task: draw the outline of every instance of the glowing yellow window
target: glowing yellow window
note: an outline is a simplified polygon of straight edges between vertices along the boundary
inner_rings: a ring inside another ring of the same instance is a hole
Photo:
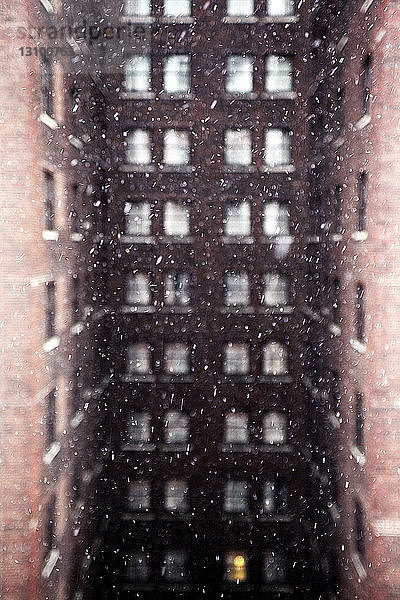
[[[239,583],[247,581],[247,568],[248,562],[246,554],[240,551],[234,552],[229,552],[226,557],[226,565],[225,576],[226,580],[232,582]]]

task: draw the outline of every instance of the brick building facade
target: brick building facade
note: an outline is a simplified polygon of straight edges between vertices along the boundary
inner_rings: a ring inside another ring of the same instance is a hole
[[[400,595],[397,433],[398,341],[391,309],[396,307],[397,243],[396,167],[399,14],[394,1],[292,3],[288,0],[227,0],[213,3],[181,0],[54,4],[48,0],[9,2],[2,10],[2,170],[3,251],[1,455],[1,597],[65,599],[114,598],[303,598],[394,599]],[[30,50],[41,46],[53,48],[53,56]]]

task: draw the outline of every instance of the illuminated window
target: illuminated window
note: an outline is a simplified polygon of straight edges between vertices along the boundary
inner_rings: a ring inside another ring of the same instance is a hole
[[[137,343],[129,346],[127,353],[127,372],[132,375],[137,374],[147,374],[151,372],[151,350],[149,344],[145,343]]]
[[[294,6],[294,0],[267,0],[267,14],[270,16],[277,17],[284,16],[288,16],[293,14]]]
[[[188,207],[176,202],[169,201],[165,203],[164,214],[164,231],[167,236],[179,236],[184,237],[190,235],[190,209]]]
[[[151,13],[151,0],[125,0],[124,5],[124,14],[128,16],[149,16]]]
[[[263,230],[265,235],[270,236],[278,236],[289,235],[289,211],[287,205],[277,202],[269,202],[264,204],[263,211]]]
[[[149,132],[142,129],[136,129],[128,134],[126,145],[126,160],[128,164],[137,165],[147,165],[151,163],[151,145]]]
[[[150,413],[144,412],[136,412],[129,415],[128,423],[127,428],[127,439],[129,443],[140,444],[145,444],[150,442],[151,436],[151,417]]]
[[[187,551],[178,549],[180,550],[167,550],[164,557],[162,568],[162,576],[166,581],[175,583],[187,581],[188,577],[188,562]]]
[[[174,374],[181,375],[189,373],[190,367],[190,350],[188,344],[184,343],[169,343],[165,345],[164,360],[165,372],[172,375]]]
[[[253,91],[253,58],[249,56],[234,55],[227,57],[226,66],[226,76],[225,85],[227,93],[247,93]]]
[[[129,483],[128,487],[127,506],[129,510],[134,511],[145,511],[149,510],[150,506],[150,482],[147,480],[140,480]]]
[[[266,56],[266,71],[265,88],[267,92],[273,93],[288,92],[292,91],[293,66],[291,58],[286,56],[272,55]]]
[[[185,131],[178,131],[174,129],[170,129],[165,132],[164,139],[164,152],[163,159],[165,164],[171,166],[188,165],[190,162],[190,150],[189,133]]]
[[[148,306],[151,302],[151,295],[149,277],[145,272],[137,272],[132,274],[127,278],[126,301],[128,305],[141,305]]]
[[[290,132],[286,130],[277,128],[269,128],[265,133],[264,164],[270,168],[277,168],[289,165],[291,162],[291,155]]]
[[[264,483],[263,490],[263,512],[268,514],[277,513],[282,513],[286,512],[288,503],[288,492],[286,483],[273,480],[269,480]]]
[[[45,213],[45,230],[55,230],[55,190],[54,175],[48,172],[44,172],[45,182],[45,207],[44,205]]]
[[[234,413],[226,415],[225,420],[225,442],[233,444],[244,444],[248,443],[248,418],[246,414],[240,413]]]
[[[175,93],[188,93],[190,90],[190,56],[186,55],[172,55],[165,58],[164,65],[164,90],[168,93],[174,94]]]
[[[276,551],[268,551],[264,553],[263,566],[263,574],[264,582],[268,584],[284,583],[287,578],[287,570],[286,559],[284,555],[280,552]]]
[[[253,15],[254,11],[254,0],[227,0],[227,15],[232,16],[249,16]]]
[[[225,164],[233,166],[248,166],[252,164],[252,143],[250,130],[246,129],[230,129],[225,132]]]
[[[289,369],[287,348],[278,342],[270,342],[263,347],[263,375],[278,376],[287,374]]]
[[[144,201],[142,202],[138,202],[132,203],[126,202],[124,210],[125,218],[125,232],[127,235],[140,236],[147,236],[151,235],[152,231],[151,206],[149,202]]]
[[[227,204],[225,208],[224,229],[225,236],[249,236],[251,233],[251,216],[250,203],[247,201],[240,201]]]
[[[166,482],[165,487],[165,507],[167,511],[186,512],[188,509],[188,484],[186,480],[173,479]]]
[[[164,16],[190,16],[191,12],[191,0],[164,0]]]
[[[145,92],[151,90],[151,60],[149,55],[135,55],[128,60],[125,65],[125,80],[124,84],[127,91],[140,92]]]
[[[235,583],[239,583],[247,581],[248,577],[248,561],[247,556],[244,552],[240,551],[232,551],[226,554],[225,561],[225,579],[230,582]]]
[[[224,505],[224,509],[226,512],[237,513],[246,513],[248,510],[249,487],[247,482],[243,481],[233,481],[231,480],[226,482],[225,486]]]
[[[287,304],[288,301],[289,289],[288,279],[284,276],[283,276],[278,273],[273,272],[264,274],[264,286],[263,303],[268,306],[279,306]]]
[[[184,272],[174,272],[166,275],[165,282],[165,301],[166,305],[187,305],[190,301],[190,279],[188,274]]]
[[[189,417],[180,411],[171,410],[166,413],[164,425],[165,430],[164,435],[165,442],[168,444],[184,444],[188,441],[189,433]]]
[[[249,353],[249,348],[247,343],[231,343],[231,342],[224,346],[224,372],[228,375],[243,375],[248,374],[250,368]]]
[[[242,272],[240,273],[227,273],[225,277],[225,304],[228,306],[240,306],[249,305],[250,301],[250,296],[249,281],[247,273]]]
[[[150,576],[150,558],[149,553],[141,551],[136,551],[126,556],[125,561],[125,576],[128,581],[132,583],[144,583],[148,581]]]
[[[274,444],[282,444],[287,442],[287,418],[285,414],[274,412],[269,412],[264,416],[263,423],[263,439],[264,443],[273,445]]]

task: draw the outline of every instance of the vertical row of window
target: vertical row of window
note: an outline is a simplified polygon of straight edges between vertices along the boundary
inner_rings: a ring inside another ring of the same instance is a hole
[[[192,15],[192,4],[191,0],[164,0],[163,5],[163,15],[166,17],[187,17]],[[255,4],[254,0],[226,0],[226,13],[228,16],[241,17],[247,17],[252,16],[255,12]],[[124,15],[131,17],[149,17],[152,13],[152,4],[151,0],[125,0],[123,11]],[[285,17],[293,15],[294,11],[294,0],[267,0],[266,14],[271,17]]]
[[[188,343],[182,342],[164,343],[163,370],[167,375],[185,375],[191,373],[191,362],[192,348]],[[227,375],[246,375],[251,372],[250,345],[246,342],[241,343],[229,342],[223,348],[223,372]],[[287,347],[279,342],[273,341],[263,346],[261,356],[262,374],[266,376],[283,376],[289,374],[289,359]],[[148,375],[153,373],[152,347],[147,343],[140,342],[129,345],[127,351],[127,366],[126,371],[128,376],[143,375]]]

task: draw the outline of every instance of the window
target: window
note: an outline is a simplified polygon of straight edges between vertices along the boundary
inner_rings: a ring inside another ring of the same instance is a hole
[[[358,227],[358,231],[366,231],[367,227],[366,217],[367,197],[367,175],[365,172],[361,172],[359,176],[358,183],[358,221],[357,225]]]
[[[136,129],[128,134],[126,153],[126,159],[128,164],[137,165],[147,165],[151,163],[151,151],[150,136],[149,132],[142,129]]]
[[[263,223],[263,231],[266,236],[286,236],[290,234],[289,225],[289,211],[287,205],[277,202],[269,202],[264,204]]]
[[[227,0],[227,14],[230,16],[244,16],[244,17],[253,15],[254,11],[254,0]]]
[[[368,55],[363,63],[363,67],[360,79],[362,94],[362,115],[365,116],[370,114],[371,104],[372,72],[372,56]]]
[[[188,509],[188,485],[186,480],[173,479],[166,482],[165,487],[165,509],[169,511],[186,512]]]
[[[142,201],[144,202],[128,203],[130,202],[125,203],[124,214],[125,212],[125,232],[127,235],[138,236],[150,236],[152,232],[151,207],[150,202]]]
[[[267,14],[272,17],[288,16],[293,14],[294,4],[293,0],[267,0]]]
[[[150,557],[148,553],[143,551],[136,551],[129,554],[125,559],[125,576],[128,581],[132,583],[144,583],[148,581],[150,576]]]
[[[231,342],[224,346],[224,373],[228,375],[244,375],[248,374],[250,366],[249,355],[249,348],[247,343],[231,343]]]
[[[239,513],[244,513],[248,511],[248,505],[249,487],[246,481],[231,481],[226,482],[225,487],[224,505],[224,509],[226,512]]]
[[[270,342],[263,347],[263,371],[264,375],[278,376],[283,375],[288,373],[288,356],[286,347],[278,342]]]
[[[247,273],[242,272],[240,273],[227,273],[225,280],[225,304],[228,306],[239,306],[248,305],[250,302],[250,297],[249,282]]]
[[[287,419],[285,415],[281,413],[273,412],[269,412],[264,416],[263,423],[263,439],[264,443],[273,445],[274,444],[281,444],[286,443],[287,439]]]
[[[243,582],[247,580],[248,576],[248,559],[246,554],[241,551],[231,551],[226,555],[225,562],[225,579],[230,582],[237,583]]]
[[[164,557],[162,569],[162,575],[166,581],[173,583],[182,582],[188,580],[187,553],[183,550],[167,550]]]
[[[191,12],[191,0],[164,0],[164,16],[190,16]]]
[[[149,55],[135,55],[129,59],[125,65],[125,88],[127,91],[138,92],[148,92],[151,88],[151,60]]]
[[[333,227],[334,233],[338,234],[342,234],[342,189],[340,185],[335,186],[334,195],[333,218]]]
[[[249,434],[248,431],[248,418],[246,414],[240,413],[235,413],[226,415],[225,420],[225,442],[231,444],[244,444],[248,443]]]
[[[147,480],[138,480],[129,483],[128,490],[127,505],[129,510],[134,511],[146,511],[150,509],[150,496],[151,492],[150,487],[150,482]]]
[[[184,343],[169,343],[165,345],[165,351],[164,358],[165,372],[172,375],[183,375],[189,373],[190,367],[190,350],[188,344]]]
[[[124,14],[128,16],[149,16],[151,13],[151,0],[125,0],[124,5]]]
[[[55,230],[55,195],[54,176],[46,171],[45,174],[45,230]]]
[[[145,343],[136,343],[128,346],[127,359],[127,370],[128,374],[132,375],[137,374],[147,374],[151,373],[151,353],[150,346]]]
[[[292,83],[293,73],[293,59],[287,56],[277,55],[267,55],[265,65],[266,71],[265,88],[267,92],[271,93],[292,92],[293,81]]]
[[[74,274],[72,278],[72,316],[73,322],[78,322],[80,315],[79,305],[80,291],[80,282],[78,274]]]
[[[189,133],[185,131],[179,131],[172,129],[166,131],[164,137],[164,151],[163,158],[165,165],[175,166],[184,165],[188,165],[190,162],[190,150]]]
[[[48,58],[44,58],[42,61],[42,86],[41,90],[42,94],[42,108],[43,112],[52,117],[54,112],[54,81],[53,64],[52,60]]]
[[[286,483],[269,480],[264,483],[263,490],[263,511],[270,514],[275,513],[282,513],[287,510],[288,500],[288,491]]]
[[[251,235],[251,216],[250,203],[247,201],[240,201],[236,202],[232,202],[227,204],[225,208],[224,229],[225,235],[230,236],[247,236]]]
[[[165,58],[164,65],[164,91],[171,94],[180,93],[190,93],[190,56],[186,55],[172,55]]]
[[[71,220],[71,233],[79,233],[80,228],[79,209],[79,184],[73,184],[71,189],[72,195],[72,204],[69,216]]]
[[[56,312],[56,285],[54,281],[46,282],[45,289],[46,294],[45,303],[45,334],[46,338],[50,338],[56,335],[56,326],[55,322]]]
[[[167,274],[165,282],[165,303],[168,305],[187,305],[190,301],[190,279],[188,274],[183,272],[175,272]]]
[[[46,447],[49,448],[56,438],[56,387],[46,396],[45,403],[45,433]]]
[[[170,201],[165,203],[164,214],[164,231],[167,236],[188,236],[190,233],[190,209],[182,204]]]
[[[187,415],[179,411],[171,410],[166,413],[164,425],[165,428],[164,437],[166,444],[184,444],[188,441],[189,435],[189,419]]]
[[[265,165],[270,168],[277,168],[291,164],[291,157],[290,132],[282,129],[274,128],[270,128],[265,133],[265,138],[264,161]]]
[[[339,418],[340,414],[341,393],[340,382],[340,377],[338,371],[332,369],[331,374],[331,385],[330,389],[331,395],[331,408],[335,415]]]
[[[333,294],[332,311],[333,321],[335,324],[339,324],[341,319],[340,318],[340,296],[341,290],[340,281],[336,277],[333,281]]]
[[[48,552],[49,551],[56,546],[56,497],[54,494],[50,499],[47,505],[46,510],[46,516],[44,538],[44,544]]]
[[[289,289],[289,283],[287,277],[284,276],[278,273],[266,273],[264,276],[264,286],[263,303],[268,306],[280,306],[288,303]]]
[[[363,284],[357,284],[356,305],[356,336],[358,341],[363,342],[365,334],[365,292]]]
[[[356,501],[355,508],[354,517],[355,521],[354,525],[355,541],[357,552],[363,557],[365,550],[365,532],[364,517],[362,508],[360,504]]]
[[[149,278],[147,274],[142,272],[137,272],[128,276],[127,282],[126,295],[126,301],[128,305],[143,305],[145,306],[151,304],[151,295]]]
[[[273,551],[268,551],[264,553],[263,568],[264,583],[271,584],[281,583],[285,582],[287,577],[286,571],[287,571],[286,559],[281,552]]]
[[[129,415],[127,427],[127,442],[135,444],[146,444],[150,442],[151,438],[151,417],[150,413],[144,412],[136,412]]]
[[[360,393],[356,393],[355,401],[356,407],[355,405],[356,427],[356,444],[359,449],[362,450],[364,449],[364,408],[363,395]]]
[[[253,91],[253,58],[249,56],[234,55],[227,57],[226,66],[226,75],[225,88],[228,93],[248,93]]]
[[[225,164],[233,166],[249,166],[252,162],[252,149],[251,132],[247,129],[240,129],[234,130],[230,129],[225,132]]]

